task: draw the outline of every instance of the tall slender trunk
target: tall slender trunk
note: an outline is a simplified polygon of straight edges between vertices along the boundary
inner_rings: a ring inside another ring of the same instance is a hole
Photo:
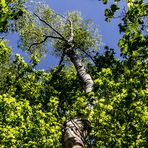
[[[74,47],[74,32],[73,23],[71,19],[65,17],[60,15],[62,18],[66,20],[66,24],[68,22],[70,26],[70,36],[68,40],[58,31],[51,25],[41,18],[35,13],[34,14],[37,18],[51,29],[56,35],[57,36],[51,36],[53,35],[47,36],[45,36],[44,40],[38,43],[33,43],[29,48],[29,50],[32,46],[44,43],[48,38],[57,39],[63,41],[65,44],[65,48],[67,49],[62,52],[65,54],[67,54],[71,61],[74,65],[77,72],[80,78],[83,82],[85,88],[85,92],[88,93],[92,91],[93,87],[93,81],[90,75],[87,73],[85,68],[82,62],[78,57],[76,54]],[[85,142],[84,140],[87,134],[87,130],[84,128],[85,124],[85,122],[80,117],[76,117],[76,118],[70,120],[66,122],[63,134],[63,148],[84,148],[85,146]],[[54,13],[57,15],[59,14]],[[70,48],[67,48],[68,47]]]
[[[75,50],[70,50],[67,54],[71,61],[74,65],[77,72],[84,84],[85,88],[85,92],[88,93],[92,91],[94,82],[93,81],[90,75],[87,73],[85,68],[82,62],[78,57],[74,51]]]
[[[84,128],[85,126],[84,120],[83,122],[82,119],[78,117],[75,118],[70,120],[66,122],[64,131],[63,136],[63,148],[84,148],[85,146],[85,139],[87,135],[88,131]],[[82,80],[85,87],[85,92],[88,93],[92,91],[94,82],[93,81],[90,75],[87,73],[85,68],[83,64],[76,54],[74,50],[72,49],[70,50],[68,50],[67,55],[70,59],[72,63],[73,63],[78,74],[81,79]]]

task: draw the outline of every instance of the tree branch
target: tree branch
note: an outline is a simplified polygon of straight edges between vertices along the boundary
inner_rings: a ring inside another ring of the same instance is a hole
[[[65,52],[63,52],[60,60],[58,65],[60,66],[61,65],[63,61],[65,56]]]
[[[45,37],[42,41],[31,44],[28,50],[29,50],[33,47],[32,46],[38,45],[43,43],[49,38],[51,38],[63,40],[62,38],[53,36],[48,36],[44,35]]]
[[[69,22],[70,26],[71,34],[70,39],[67,41],[69,42],[73,41],[74,35],[73,31],[74,31],[72,20],[68,19],[64,16],[60,14],[53,11],[54,14],[55,12],[55,14],[60,16],[62,18]]]
[[[96,63],[95,59],[84,50],[81,50],[84,54],[94,62],[95,65]]]
[[[56,33],[66,42],[67,42],[67,41],[64,36],[55,29],[48,23],[44,20],[39,17],[35,12],[34,14],[38,19],[49,27]]]
[[[74,34],[73,30],[74,32],[73,25],[72,21],[68,19],[68,20],[70,23],[70,37],[68,41],[70,44],[73,40],[74,38]]]

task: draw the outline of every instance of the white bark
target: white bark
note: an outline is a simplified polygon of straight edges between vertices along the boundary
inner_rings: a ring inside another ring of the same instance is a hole
[[[71,120],[66,122],[66,123],[63,136],[63,148],[83,148],[85,147],[85,143],[84,139],[85,139],[87,134],[87,130],[84,130],[84,121],[81,120],[81,118],[75,118]],[[87,73],[85,68],[81,61],[75,53],[75,51],[71,48],[67,50],[67,55],[70,59],[71,61],[74,65],[78,74],[82,80],[84,84],[86,93],[88,93],[92,91],[94,82],[93,81],[90,75]]]
[[[67,122],[65,126],[65,129],[63,137],[64,141],[63,142],[63,148],[84,148],[85,145],[83,137],[84,139],[85,135],[85,131],[83,131],[84,129],[83,124],[81,120],[81,119],[76,118],[74,119],[73,119]]]
[[[82,121],[82,119],[77,117],[69,121],[67,121],[65,127],[63,135],[63,148],[83,148],[85,147],[85,143],[84,139],[85,139],[87,134],[87,130],[84,129],[84,121]],[[85,68],[82,62],[76,54],[75,52],[74,45],[74,41],[73,24],[71,20],[69,20],[70,24],[70,33],[71,31],[70,37],[68,41],[68,46],[70,46],[69,48],[65,50],[65,52],[70,59],[72,63],[73,63],[78,74],[81,80],[82,80],[85,87],[85,92],[88,93],[92,91],[94,82],[93,81],[90,75],[87,73]]]
[[[93,81],[90,75],[87,73],[85,68],[81,61],[77,56],[73,50],[70,50],[68,53],[68,57],[69,57],[71,61],[74,65],[78,74],[83,82],[85,87],[85,92],[88,93],[92,91],[94,82]]]

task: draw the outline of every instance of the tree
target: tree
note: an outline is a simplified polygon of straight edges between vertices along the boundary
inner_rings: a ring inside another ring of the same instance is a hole
[[[2,84],[5,91],[0,97],[0,108],[1,112],[0,116],[1,134],[0,133],[1,143],[0,147],[93,147],[146,147],[147,145],[148,106],[147,97],[148,89],[147,84],[147,36],[143,31],[146,24],[139,22],[147,13],[146,5],[141,1],[136,1],[134,6],[129,9],[123,17],[120,25],[119,23],[120,30],[123,34],[123,38],[119,40],[119,46],[121,49],[122,62],[114,57],[114,50],[106,46],[104,55],[100,55],[97,50],[100,43],[100,35],[96,31],[96,27],[90,22],[84,22],[77,12],[70,12],[65,16],[58,15],[52,10],[46,7],[39,6],[36,10],[33,15],[27,12],[16,22],[16,29],[19,33],[22,41],[20,47],[24,50],[28,51],[32,60],[32,64],[27,64],[19,54],[9,63],[11,70],[7,76],[6,81]],[[54,50],[54,54],[61,58],[58,66],[49,72],[45,72],[42,70],[36,70],[35,67],[49,46],[46,45],[50,42]],[[115,8],[119,7],[115,2],[105,13],[108,22],[114,16]],[[5,62],[8,58],[8,54],[3,54]],[[69,61],[75,66],[68,64],[63,64]],[[88,59],[92,59],[94,63],[90,63]],[[1,46],[4,50],[4,46]]]
[[[62,57],[60,64],[61,64],[65,55],[72,62],[83,84],[84,89],[86,93],[90,93],[93,88],[93,81],[90,75],[87,73],[83,63],[81,60],[82,58],[84,59],[86,53],[91,53],[91,51],[95,52],[95,48],[98,48],[100,41],[100,36],[98,36],[96,27],[90,22],[84,23],[79,13],[75,12],[68,13],[67,16],[62,16],[56,13],[52,10],[46,7],[39,6],[34,14],[40,22],[37,25],[34,23],[39,22],[35,19],[31,19],[27,17],[26,19],[22,18],[23,20],[23,26],[19,26],[19,31],[21,35],[22,39],[22,47],[29,51],[33,56],[40,56],[38,51],[41,51],[43,44],[45,44],[47,39],[51,39],[52,45],[55,50],[54,53]],[[81,118],[76,117],[65,124],[65,132],[63,137],[64,141],[64,147],[71,147],[79,145],[84,146],[84,142],[81,137],[81,135],[84,135],[84,130],[83,132],[84,124]],[[31,34],[29,39],[28,36],[29,34]]]

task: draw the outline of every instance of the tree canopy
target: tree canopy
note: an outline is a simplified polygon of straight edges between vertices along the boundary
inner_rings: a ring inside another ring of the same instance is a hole
[[[17,54],[13,58],[11,49],[2,35],[0,41],[0,140],[0,147],[18,147],[22,148],[29,147],[41,147],[45,148],[56,147],[68,147],[66,138],[70,141],[74,137],[67,136],[68,124],[75,133],[82,147],[105,147],[109,148],[114,147],[141,147],[146,148],[148,139],[148,81],[147,79],[148,75],[148,39],[145,19],[147,16],[148,6],[143,0],[127,1],[128,6],[125,14],[121,16],[121,21],[119,25],[119,31],[123,36],[119,40],[118,45],[120,49],[122,59],[115,58],[115,50],[107,46],[104,49],[104,54],[100,54],[99,50],[101,43],[101,37],[95,24],[91,21],[83,20],[79,12],[69,12],[64,16],[55,12],[46,5],[41,5],[37,6],[34,12],[30,12],[26,9],[17,1],[9,1],[6,6],[6,1],[1,0],[0,7],[2,7],[0,15],[0,32],[11,31],[9,28],[10,23],[13,23],[13,30],[17,31],[20,37],[20,42],[19,47],[27,52],[32,60],[30,64],[26,62],[21,55]],[[60,61],[58,65],[50,70],[40,70],[35,67],[40,61],[49,47],[53,47],[53,54],[59,57]],[[120,10],[117,0],[109,8],[105,10],[106,21],[111,21],[114,17],[115,13]],[[102,3],[107,4],[106,0]],[[17,19],[14,18],[17,14]]]
[[[13,29],[13,23],[12,23],[13,21],[18,19],[21,15],[22,16],[23,13],[25,9],[24,10],[24,5],[23,5],[25,1],[23,0],[1,0],[0,3],[0,32],[7,32],[9,28]]]

